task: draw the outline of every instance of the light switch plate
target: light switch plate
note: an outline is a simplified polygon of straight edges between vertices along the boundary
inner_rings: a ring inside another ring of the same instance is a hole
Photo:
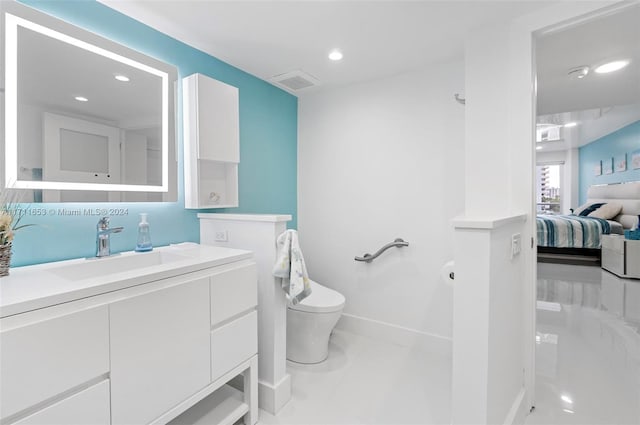
[[[521,235],[522,234],[518,233],[513,235],[512,234],[511,245],[511,258],[513,258],[521,253]]]

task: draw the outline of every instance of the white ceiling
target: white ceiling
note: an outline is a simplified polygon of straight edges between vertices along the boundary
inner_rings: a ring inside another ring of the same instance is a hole
[[[541,143],[542,151],[557,151],[582,146],[640,119],[640,4],[617,12],[545,35],[537,39],[536,55],[538,90],[538,122],[561,124],[573,121],[580,123],[576,128],[561,128],[560,141]],[[598,65],[616,59],[626,59],[631,61],[627,68],[608,74],[597,74],[592,71]],[[592,69],[584,79],[572,79],[568,77],[568,70],[584,65]]]
[[[236,0],[99,0],[106,5],[264,80],[296,70],[302,70],[318,79],[321,85],[294,92],[299,96],[330,88],[372,80],[426,67],[433,64],[464,60],[464,39],[473,29],[497,24],[552,5],[558,1],[428,1],[398,1],[264,0],[258,1]],[[589,126],[597,131],[586,131],[586,126],[566,131],[565,143],[544,148],[564,149],[590,142],[595,134],[616,129],[638,117],[639,108],[619,106],[640,104],[640,6],[623,12],[546,34],[537,41],[538,115],[554,114],[568,119],[599,120]],[[607,75],[590,74],[582,80],[572,81],[567,76],[569,69],[581,65],[594,66],[619,56],[633,60],[625,71]],[[340,62],[329,62],[327,55],[332,48],[340,48],[346,57]],[[577,112],[605,108],[597,114]]]
[[[548,6],[558,1],[362,1],[270,1],[166,0],[160,1],[138,0],[100,0],[105,4],[158,30],[212,55],[262,79],[267,80],[274,76],[296,70],[303,70],[320,80],[320,85],[295,92],[299,95],[324,89],[389,76],[435,64],[463,59],[464,40],[469,31],[484,26],[492,25]],[[344,53],[344,60],[332,63],[326,58],[332,48],[340,48]]]
[[[536,55],[538,87],[538,114],[543,115],[629,104],[640,103],[640,6],[635,6],[607,16],[540,37],[537,41]],[[632,61],[625,69],[609,74],[597,74],[592,71],[595,66],[615,59],[628,59]],[[591,71],[584,79],[569,79],[568,70],[584,65],[591,67]]]

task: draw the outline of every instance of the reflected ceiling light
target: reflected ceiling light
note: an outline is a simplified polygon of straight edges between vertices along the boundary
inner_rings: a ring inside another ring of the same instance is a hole
[[[543,146],[536,146],[536,150],[540,150],[543,149]]]
[[[80,102],[87,102],[88,100],[89,99],[83,96],[77,96],[75,97],[74,98],[74,99]]]
[[[569,128],[575,127],[577,126],[577,122],[569,122],[563,125],[565,126],[562,127]]]
[[[595,70],[596,73],[608,73],[617,71],[627,66],[631,62],[628,60],[618,60],[599,65]]]
[[[342,59],[343,58],[343,54],[340,50],[336,49],[334,49],[329,53],[328,58],[333,61],[338,61]]]
[[[568,73],[569,78],[574,79],[582,79],[587,76],[590,70],[589,66],[581,66],[570,69]]]
[[[569,404],[573,404],[573,401],[568,395],[564,394],[561,396],[561,400]]]
[[[573,410],[567,409],[563,409],[563,411],[570,414],[574,414],[575,412]]]
[[[129,82],[130,80],[130,78],[124,75],[118,74],[114,76],[115,79],[122,82]]]

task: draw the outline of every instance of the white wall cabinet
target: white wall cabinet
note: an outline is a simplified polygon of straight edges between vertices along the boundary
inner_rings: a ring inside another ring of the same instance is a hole
[[[200,74],[193,74],[183,79],[184,153],[185,185],[185,208],[221,208],[238,206],[238,164],[240,160],[239,153],[239,93],[237,88]]]
[[[255,263],[251,260],[240,260],[53,306],[0,318],[0,398],[0,419],[3,424],[135,424],[190,423],[184,417],[197,407],[198,411],[191,419],[205,415],[209,423],[232,424],[244,416],[245,423],[251,425],[257,423],[257,279]],[[244,377],[243,393],[225,385],[240,375]]]

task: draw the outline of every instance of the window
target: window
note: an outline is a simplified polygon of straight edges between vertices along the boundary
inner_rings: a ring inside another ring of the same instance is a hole
[[[537,211],[540,214],[560,214],[561,208],[561,194],[562,196],[561,186],[562,164],[541,164],[537,166],[536,179],[536,189]]]

